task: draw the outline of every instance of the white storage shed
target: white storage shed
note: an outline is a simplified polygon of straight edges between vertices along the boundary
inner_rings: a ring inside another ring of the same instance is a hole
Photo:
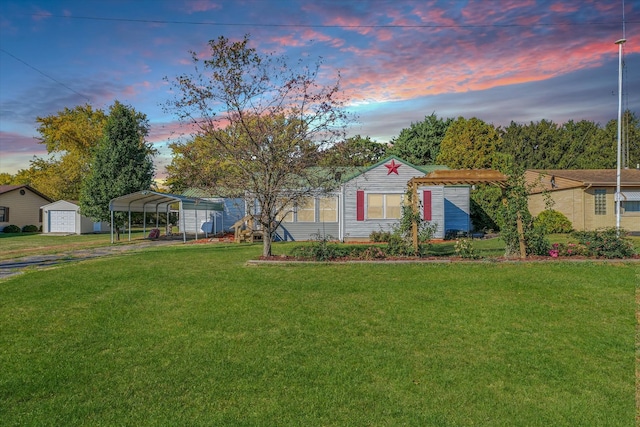
[[[110,230],[109,224],[105,222],[96,222],[80,213],[80,206],[75,202],[62,200],[42,206],[41,208],[43,212],[42,230],[44,234],[83,234],[107,232]]]

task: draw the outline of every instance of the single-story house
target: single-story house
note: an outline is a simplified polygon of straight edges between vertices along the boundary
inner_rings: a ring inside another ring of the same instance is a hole
[[[607,227],[615,227],[617,217],[615,196],[617,188],[617,169],[593,169],[591,170],[526,170],[525,175],[526,182],[531,188],[528,203],[531,214],[535,216],[544,210],[551,201],[551,208],[564,214],[571,222],[575,230],[584,231],[590,231]],[[622,169],[620,183],[621,201],[620,224],[621,228],[633,232],[640,232],[640,169]]]
[[[183,213],[186,219],[186,232],[192,234],[196,232],[196,225],[198,233],[215,234],[233,231],[233,225],[245,216],[245,203],[243,198],[225,198],[213,196],[202,190],[193,188],[187,190],[182,193],[184,197],[195,198],[223,204],[223,210],[199,212],[188,208],[184,209]]]
[[[42,206],[41,208],[43,212],[43,233],[47,234],[52,233],[60,233],[83,234],[108,232],[111,228],[107,222],[96,222],[80,213],[80,207],[77,202],[61,200]]]
[[[340,186],[332,192],[303,199],[282,214],[280,227],[276,231],[275,240],[312,240],[318,236],[346,241],[368,241],[373,231],[389,231],[399,223],[409,180],[414,177],[421,177],[432,171],[447,168],[439,165],[415,166],[395,156],[391,156],[365,169],[361,168],[352,173],[343,174]],[[422,218],[436,225],[435,238],[443,238],[448,230],[470,231],[470,185],[423,185],[418,188]]]
[[[21,228],[30,224],[41,228],[43,222],[41,206],[47,203],[51,203],[53,200],[38,191],[27,185],[0,185],[0,231],[9,225],[15,225]]]

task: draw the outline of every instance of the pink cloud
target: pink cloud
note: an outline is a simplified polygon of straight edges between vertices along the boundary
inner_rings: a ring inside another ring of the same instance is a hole
[[[32,19],[37,22],[40,21],[45,20],[51,17],[52,13],[44,10],[38,7],[34,7],[35,11],[33,15],[32,14]]]
[[[46,153],[46,149],[44,145],[40,144],[36,138],[31,136],[28,136],[14,132],[0,131],[0,145],[3,155],[18,153],[28,153],[37,154]],[[34,151],[34,147],[38,147],[41,149],[36,153]]]
[[[217,10],[222,8],[222,6],[216,2],[208,0],[192,0],[187,2],[186,3],[186,8],[185,12],[190,14],[200,12],[204,12],[212,10]]]
[[[552,4],[549,8],[549,10],[555,13],[571,13],[577,11],[578,9],[577,5],[569,5],[565,3],[561,2],[560,2]]]

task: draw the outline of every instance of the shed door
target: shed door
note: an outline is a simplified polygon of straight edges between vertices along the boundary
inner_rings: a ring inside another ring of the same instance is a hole
[[[65,211],[60,210],[56,211],[49,211],[49,232],[56,233],[65,232],[76,233],[75,222],[75,211]]]

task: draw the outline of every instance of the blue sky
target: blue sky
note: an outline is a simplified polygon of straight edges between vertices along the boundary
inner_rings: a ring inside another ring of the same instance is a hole
[[[37,142],[36,118],[87,103],[106,110],[116,99],[147,115],[151,125],[150,141],[162,152],[156,160],[157,176],[162,176],[169,161],[167,143],[183,131],[174,115],[164,112],[162,105],[172,98],[165,78],[193,72],[189,51],[204,52],[208,41],[222,35],[236,40],[249,33],[255,49],[287,55],[293,61],[302,56],[324,58],[324,71],[331,75],[340,70],[343,88],[359,121],[348,130],[384,143],[391,140],[404,128],[434,112],[440,117],[477,117],[497,126],[506,126],[512,121],[523,123],[545,119],[560,123],[585,119],[604,124],[617,116],[618,47],[613,43],[622,37],[623,2],[594,0],[407,1],[399,0],[129,0],[1,0],[0,11],[0,172],[13,173],[28,166],[34,156],[46,157],[45,147]],[[640,0],[624,1],[626,24],[624,106],[640,115]]]

